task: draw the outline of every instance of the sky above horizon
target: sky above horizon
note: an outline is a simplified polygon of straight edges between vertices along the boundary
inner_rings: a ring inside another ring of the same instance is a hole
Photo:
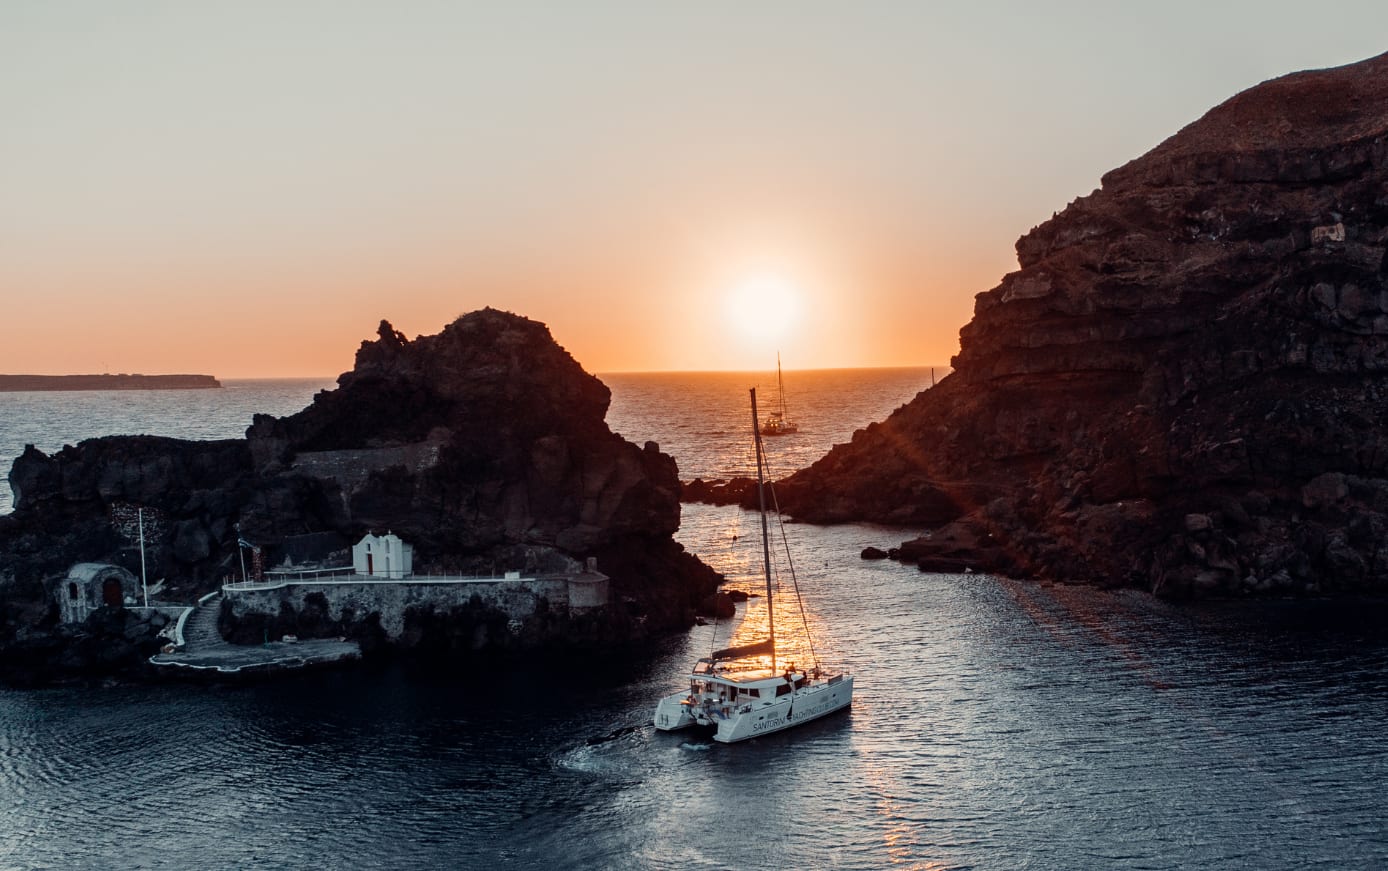
[[[350,368],[355,350],[384,317],[408,337],[435,333],[459,315],[488,305],[539,320],[591,372],[773,368],[779,350],[787,369],[947,364],[977,295],[1015,268],[1015,239],[1098,186],[1101,174],[1143,153],[1232,94],[1280,74],[1359,61],[1388,49],[1388,3],[1253,2],[872,4],[772,0],[753,4],[350,2],[81,2],[0,0],[0,373],[199,372],[223,377],[330,376]]]

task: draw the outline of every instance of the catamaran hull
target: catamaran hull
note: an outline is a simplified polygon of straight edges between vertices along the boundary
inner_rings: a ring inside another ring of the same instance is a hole
[[[687,703],[688,692],[674,694],[661,699],[658,703],[654,719],[654,724],[658,730],[673,731],[686,728],[695,725],[695,720],[690,711],[690,707]]]
[[[780,697],[770,704],[737,709],[725,716],[719,711],[713,712],[713,721],[717,727],[713,740],[725,743],[732,743],[782,731],[851,707],[854,677],[847,675],[833,683],[820,685],[800,690],[791,695]]]

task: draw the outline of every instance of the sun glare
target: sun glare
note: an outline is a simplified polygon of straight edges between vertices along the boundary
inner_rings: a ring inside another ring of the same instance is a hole
[[[725,296],[725,313],[729,324],[746,339],[758,343],[773,344],[785,338],[799,318],[803,301],[803,293],[796,285],[782,276],[774,274],[756,274],[734,283]]]

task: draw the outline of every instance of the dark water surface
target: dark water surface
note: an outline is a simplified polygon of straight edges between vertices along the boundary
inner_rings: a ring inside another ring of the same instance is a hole
[[[691,661],[765,613],[760,600],[741,606],[734,625],[700,627],[663,643],[651,657],[420,671],[388,666],[306,674],[254,685],[75,688],[0,692],[0,868],[752,868],[1388,868],[1388,613],[1381,604],[1175,607],[1138,594],[923,573],[857,559],[862,546],[896,543],[905,533],[862,526],[819,528],[791,524],[787,529],[820,655],[853,668],[857,691],[852,711],[784,733],[728,747],[694,735],[658,733],[648,725],[656,698],[674,689]],[[743,587],[756,583],[755,516],[736,509],[687,505],[680,540]],[[721,426],[689,433],[691,384],[669,396],[647,383],[638,400],[614,377],[614,427],[633,439],[657,438],[664,449],[723,438]],[[736,466],[707,444],[704,469]],[[839,442],[865,420],[823,426]],[[886,401],[886,410],[909,398],[919,384]]]

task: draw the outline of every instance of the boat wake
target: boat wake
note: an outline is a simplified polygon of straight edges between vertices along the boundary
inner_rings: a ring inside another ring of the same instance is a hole
[[[624,726],[610,732],[605,735],[591,737],[585,740],[585,745],[590,746],[600,745],[608,742],[616,740],[627,735],[653,727],[653,723],[641,723],[633,725]]]

